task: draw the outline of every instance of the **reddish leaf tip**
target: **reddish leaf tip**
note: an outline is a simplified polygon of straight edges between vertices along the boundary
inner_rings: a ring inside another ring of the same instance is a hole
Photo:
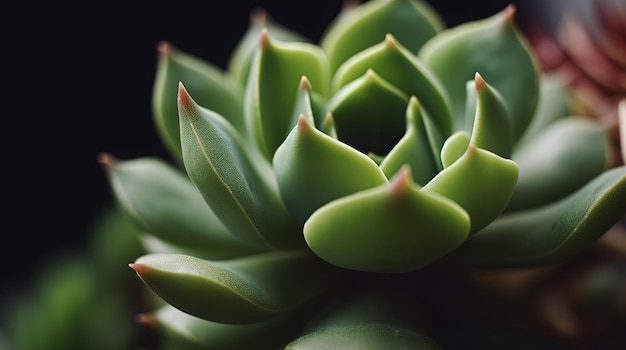
[[[147,270],[147,266],[145,264],[131,263],[127,265],[132,269],[138,274],[140,275],[146,271]]]
[[[97,161],[99,164],[105,168],[109,168],[113,166],[117,163],[118,159],[110,154],[105,152],[101,152],[97,157]]]
[[[410,186],[412,180],[411,169],[409,165],[405,164],[398,171],[393,177],[390,182],[391,190],[391,194],[392,198],[402,198],[407,191]]]
[[[309,91],[311,90],[311,86],[310,82],[307,77],[303,75],[301,78],[300,83],[300,89],[304,90]]]
[[[269,35],[268,30],[267,28],[263,28],[261,32],[259,43],[261,47],[265,47],[269,45],[270,43],[270,39]]]
[[[482,91],[486,86],[487,85],[485,81],[482,77],[478,72],[476,72],[474,82],[475,80],[475,87],[477,91]]]
[[[160,41],[157,45],[157,52],[162,56],[168,56],[172,54],[175,49],[173,45],[170,42],[166,41]]]
[[[513,24],[515,21],[515,17],[517,10],[516,6],[515,5],[511,3],[503,10],[503,17],[505,21],[505,22]]]

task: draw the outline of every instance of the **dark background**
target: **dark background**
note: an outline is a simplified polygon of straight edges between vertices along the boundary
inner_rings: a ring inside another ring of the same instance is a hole
[[[10,291],[30,282],[33,272],[58,252],[84,249],[89,226],[100,209],[111,201],[112,197],[102,169],[95,160],[103,150],[121,158],[148,156],[168,157],[152,125],[151,96],[156,64],[156,44],[162,40],[168,40],[181,50],[205,58],[223,68],[232,49],[247,28],[249,12],[256,7],[264,7],[274,20],[315,40],[319,39],[324,27],[339,12],[341,1],[318,2],[230,1],[207,3],[203,6],[171,2],[163,4],[87,5],[14,5],[3,10],[2,31],[2,134],[3,212],[1,241],[2,269],[9,278],[2,278],[2,293]],[[492,15],[506,7],[510,1],[434,1],[428,1],[442,16],[448,26]],[[526,9],[518,6],[518,14],[521,19]]]

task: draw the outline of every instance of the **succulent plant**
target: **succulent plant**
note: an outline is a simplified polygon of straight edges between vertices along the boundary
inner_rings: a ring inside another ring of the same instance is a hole
[[[516,26],[513,4],[488,18],[447,28],[429,4],[416,0],[375,0],[343,8],[317,44],[257,13],[224,69],[164,42],[160,44],[153,96],[156,128],[171,156],[170,161],[153,157],[118,159],[109,153],[99,156],[116,199],[140,228],[145,253],[129,265],[161,301],[138,319],[161,330],[164,349],[254,349],[385,348],[437,349],[460,337],[471,344],[480,338],[470,322],[442,333],[432,307],[439,306],[440,315],[455,315],[449,310],[456,305],[473,306],[479,292],[453,294],[444,288],[448,282],[464,286],[471,271],[537,266],[567,260],[584,250],[617,223],[626,211],[626,166],[609,166],[610,149],[607,127],[600,122],[568,114],[561,87],[540,71],[534,52]],[[514,341],[520,344],[536,337],[524,336]]]

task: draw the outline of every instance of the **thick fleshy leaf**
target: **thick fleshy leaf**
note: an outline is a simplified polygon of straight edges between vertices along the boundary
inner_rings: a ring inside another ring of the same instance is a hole
[[[389,83],[373,71],[369,69],[364,75],[345,86],[332,97],[327,106],[328,112],[332,114],[337,133],[340,140],[364,153],[372,152],[381,155],[387,154],[404,135],[406,124],[406,112],[409,96]]]
[[[511,197],[516,185],[519,171],[516,163],[509,159],[503,158],[491,152],[476,147],[470,144],[464,154],[455,162],[436,175],[429,183],[424,186],[424,190],[433,191],[453,200],[464,208],[468,212],[471,219],[471,233],[473,234],[487,225],[503,212]]]
[[[300,233],[300,226],[289,213],[282,203],[270,164],[252,148],[246,148],[239,133],[218,114],[198,106],[181,84],[179,91],[179,101],[181,121],[181,135],[185,168],[191,180],[200,191],[206,201],[227,228],[235,235],[243,240],[262,247],[292,247],[301,246],[303,242]]]
[[[297,124],[285,141],[277,150],[274,156],[273,164],[281,195],[285,204],[291,213],[302,223],[318,208],[335,199],[386,183],[387,179],[377,164],[364,154],[314,128],[302,114]]]
[[[546,127],[557,119],[569,116],[571,116],[570,100],[570,96],[567,85],[569,80],[557,73],[543,73],[540,78],[540,87],[538,105],[532,120],[526,131],[513,147],[519,148],[523,144],[531,140]]]
[[[475,114],[471,136],[471,143],[476,147],[490,151],[504,158],[510,158],[513,147],[513,133],[509,114],[502,98],[498,91],[486,82],[477,72],[474,79],[476,94],[476,105]]]
[[[620,166],[609,170],[598,176],[570,196],[549,205],[504,215],[466,241],[460,248],[447,257],[445,261],[456,265],[475,267],[519,267],[553,263],[569,257],[587,247],[601,236],[622,218],[626,212],[626,166]]]
[[[159,349],[175,349],[194,350],[217,349],[223,350],[260,349],[270,350],[291,340],[304,321],[290,315],[280,315],[269,320],[246,324],[228,324],[209,321],[185,313],[169,305],[166,305],[150,313],[141,314],[139,318],[140,323],[156,327],[160,332]]]
[[[300,116],[303,114],[309,124],[316,126],[320,126],[324,123],[325,111],[325,101],[314,91],[312,89],[310,81],[304,75],[301,79],[296,99],[291,121],[288,125],[296,125]]]
[[[206,258],[219,259],[235,257],[260,251],[233,235],[221,222],[209,207],[202,196],[186,175],[167,163],[157,158],[141,158],[130,160],[118,160],[107,154],[102,154],[99,159],[106,171],[114,194],[117,200],[138,227],[160,239],[175,245],[201,251]]]
[[[272,39],[284,41],[305,42],[309,40],[301,34],[274,21],[268,13],[263,8],[256,8],[251,12],[249,24],[246,31],[235,47],[229,58],[226,68],[226,72],[235,78],[243,90],[247,81],[253,56],[256,49],[257,49],[262,33],[265,29]]]
[[[422,327],[421,311],[415,302],[415,292],[411,290],[404,284],[390,283],[386,281],[382,284],[366,285],[354,295],[335,297],[335,303],[331,304],[321,318],[316,319],[314,323],[304,330],[303,335],[286,345],[285,350],[355,349],[364,350],[394,349],[431,350],[441,350],[440,346],[426,335]]]
[[[606,128],[602,123],[586,118],[578,117],[560,118],[546,127],[539,133],[514,152],[512,158],[520,167],[519,181],[507,210],[519,210],[539,206],[564,197],[581,187],[607,168],[610,145]]]
[[[495,15],[485,19],[466,23],[445,30],[424,44],[418,55],[425,65],[435,73],[449,94],[456,120],[456,130],[464,130],[464,111],[466,107],[466,82],[473,79],[477,72],[502,95],[510,115],[513,132],[513,139],[517,140],[525,130],[533,116],[537,104],[539,85],[539,68],[527,42],[514,23],[515,7],[510,4],[506,9]]]
[[[464,131],[457,131],[450,136],[445,142],[441,150],[441,159],[443,167],[446,168],[453,164],[455,162],[465,153],[469,146],[471,142],[471,135]]]
[[[424,43],[443,29],[444,25],[442,20],[429,4],[420,0],[377,0],[361,4],[357,7],[352,8],[335,21],[331,23],[323,34],[320,43],[321,47],[328,53],[332,73],[347,59],[357,53],[383,40],[386,34],[391,34],[413,53],[417,53]]]
[[[424,122],[424,118],[428,118],[422,110],[421,105],[418,101],[413,95],[409,101],[406,113],[407,123],[406,133],[382,161],[379,166],[385,174],[387,178],[391,178],[401,169],[406,165],[410,166],[413,179],[417,184],[423,185],[432,179],[439,170],[438,162],[436,162],[433,154]]]
[[[248,134],[267,159],[271,159],[275,150],[283,141],[293,126],[292,117],[302,76],[306,76],[315,92],[324,97],[329,95],[330,76],[326,55],[321,48],[313,44],[301,42],[282,42],[271,39],[267,31],[262,31],[260,38],[259,46],[252,64],[249,78],[247,82],[244,100],[244,116]]]
[[[466,211],[453,201],[432,191],[425,191],[412,181],[409,167],[405,167],[387,184],[353,194],[331,202],[314,212],[304,226],[305,239],[311,249],[323,259],[335,265],[348,269],[373,272],[395,273],[414,271],[445,255],[459,246],[467,237],[470,227],[470,219]]]
[[[177,99],[177,94],[179,83],[183,83],[191,94],[197,97],[197,102],[205,108],[213,110],[226,118],[239,130],[243,130],[243,112],[242,107],[243,99],[235,81],[229,77],[224,75],[220,68],[202,59],[181,51],[167,42],[161,42],[158,48],[159,55],[152,98],[153,110],[156,128],[165,146],[177,160],[182,160]]]
[[[325,291],[336,282],[342,271],[322,261],[305,249],[301,251],[273,251],[230,260],[212,261],[181,254],[150,254],[139,257],[131,266],[148,287],[166,302],[186,313],[210,321],[231,324],[246,324],[267,320],[295,309]]]
[[[423,107],[431,116],[442,134],[447,135],[452,132],[453,117],[450,103],[444,89],[433,74],[410,52],[397,41],[391,34],[386,34],[385,40],[352,56],[339,67],[332,80],[331,87],[333,91],[337,91],[344,86],[363,75],[371,69],[388,82],[408,95],[417,97]]]

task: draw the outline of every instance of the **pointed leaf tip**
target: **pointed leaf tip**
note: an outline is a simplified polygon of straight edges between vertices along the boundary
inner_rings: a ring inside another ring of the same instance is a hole
[[[260,35],[259,43],[260,47],[265,47],[270,44],[270,37],[267,28],[263,28]]]
[[[300,84],[300,89],[307,91],[311,91],[311,84],[308,78],[304,75],[301,77]]]
[[[515,17],[517,10],[516,6],[512,3],[511,3],[502,11],[504,20],[512,24],[515,22]]]
[[[388,49],[395,49],[398,47],[398,43],[396,39],[391,33],[387,33],[385,36],[385,41],[384,39],[385,45],[385,47]]]
[[[168,41],[160,41],[157,45],[157,51],[159,55],[164,56],[170,56],[173,52],[175,49],[173,45]]]
[[[474,80],[475,82],[475,87],[478,92],[479,92],[486,88],[486,82],[478,72],[477,73],[476,71]]]
[[[399,198],[404,196],[408,189],[410,189],[411,184],[412,180],[412,174],[410,166],[405,164],[400,169],[396,175],[390,180],[391,192],[393,198]]]
[[[101,152],[97,157],[97,162],[103,167],[107,169],[110,168],[116,164],[118,160],[117,158],[110,154],[105,152]]]

